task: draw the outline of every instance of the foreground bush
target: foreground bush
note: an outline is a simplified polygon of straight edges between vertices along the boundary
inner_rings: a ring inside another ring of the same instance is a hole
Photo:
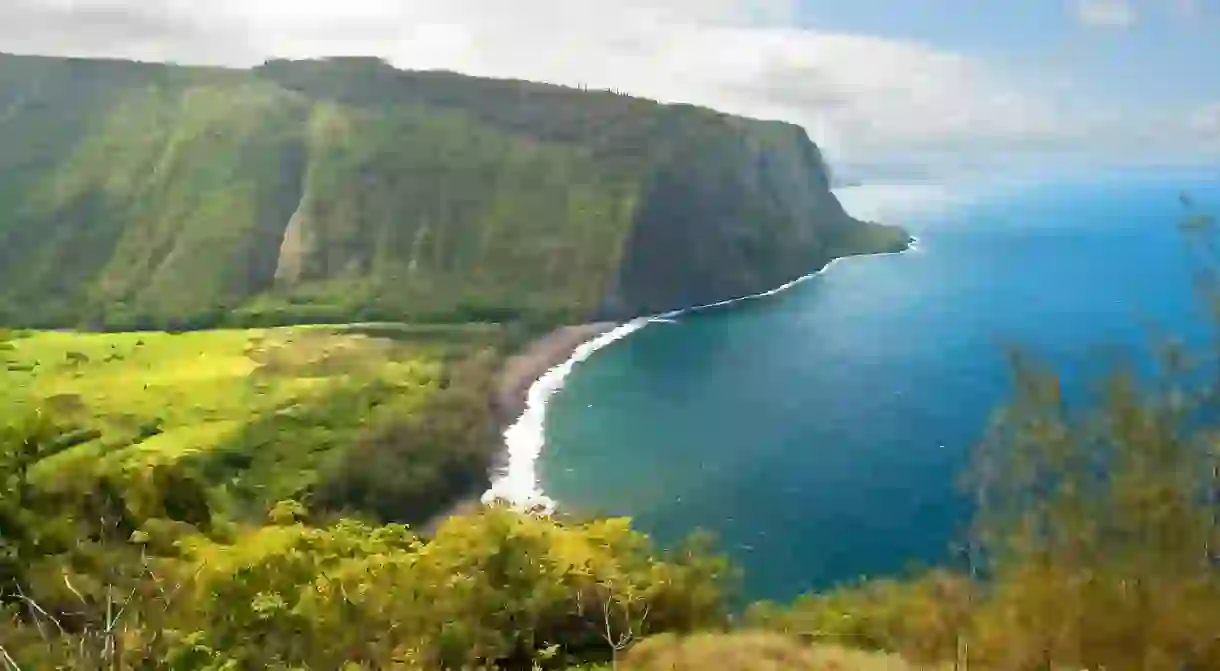
[[[15,642],[8,652],[36,668],[93,668],[90,664],[115,659],[120,668],[228,669],[301,668],[336,669],[353,662],[371,668],[475,668],[493,663],[508,668],[529,668],[537,661],[554,665],[610,657],[646,635],[665,631],[686,632],[723,625],[721,580],[724,562],[695,551],[662,557],[623,519],[568,525],[494,509],[447,521],[431,539],[420,539],[402,526],[375,527],[347,520],[322,529],[300,522],[303,507],[287,504],[276,508],[269,525],[242,532],[227,544],[196,534],[178,541],[180,558],[145,558],[146,575],[125,594],[100,581],[101,575],[74,572],[69,565],[47,562],[42,570],[67,576],[81,603],[29,614],[3,638]],[[92,613],[60,632],[70,607]]]

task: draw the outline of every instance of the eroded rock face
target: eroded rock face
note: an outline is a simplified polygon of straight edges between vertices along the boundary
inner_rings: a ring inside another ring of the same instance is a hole
[[[689,138],[689,153],[660,167],[637,214],[617,282],[602,305],[606,313],[618,317],[657,313],[760,293],[815,271],[839,255],[900,249],[906,237],[898,230],[857,221],[846,213],[829,188],[827,173],[819,152],[802,129],[783,123],[750,121],[727,126],[724,134],[708,139]]]

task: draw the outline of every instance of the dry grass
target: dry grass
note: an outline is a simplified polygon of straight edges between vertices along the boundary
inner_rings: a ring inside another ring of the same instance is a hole
[[[619,666],[623,671],[913,671],[928,668],[915,666],[894,655],[856,651],[829,646],[808,646],[792,638],[768,632],[743,632],[730,634],[700,634],[683,638],[669,635],[658,636],[644,641],[632,649]]]

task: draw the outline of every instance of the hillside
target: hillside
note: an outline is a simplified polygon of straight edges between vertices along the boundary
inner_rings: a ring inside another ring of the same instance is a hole
[[[784,123],[746,120],[687,105],[667,106],[616,94],[434,72],[401,72],[373,58],[271,63],[249,70],[0,55],[0,322],[23,326],[125,329],[271,325],[308,322],[526,320],[542,323],[598,317],[620,318],[757,292],[810,272],[835,256],[899,248],[907,241],[901,230],[859,223],[845,214],[830,192],[821,154],[800,128]]]

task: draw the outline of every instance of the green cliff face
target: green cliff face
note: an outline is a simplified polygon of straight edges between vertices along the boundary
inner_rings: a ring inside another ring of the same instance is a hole
[[[93,326],[113,329],[367,320],[440,321],[529,319],[542,322],[637,315],[758,292],[814,270],[835,256],[899,248],[907,241],[901,230],[858,223],[846,215],[830,193],[820,154],[801,129],[787,124],[746,120],[698,108],[530,83],[399,71],[373,58],[271,63],[249,71],[0,55],[0,322],[36,326]]]

